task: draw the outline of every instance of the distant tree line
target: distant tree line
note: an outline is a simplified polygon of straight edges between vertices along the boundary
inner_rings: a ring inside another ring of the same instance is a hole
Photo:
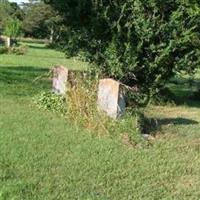
[[[32,1],[29,3],[27,3],[23,5],[23,11],[25,15],[23,22],[23,30],[25,37],[46,38],[50,39],[52,43],[54,41],[53,40],[59,36],[61,29],[62,18],[58,13],[58,12],[54,10],[51,6],[40,1]]]
[[[7,0],[0,0],[0,33],[2,34],[11,35],[15,37],[20,35],[25,37],[42,38],[40,39],[46,38],[50,39],[53,43],[54,38],[58,38],[59,32],[61,28],[60,26],[62,19],[58,13],[51,6],[40,1],[34,0],[30,0],[29,3],[25,3],[20,6],[16,3],[11,3]]]

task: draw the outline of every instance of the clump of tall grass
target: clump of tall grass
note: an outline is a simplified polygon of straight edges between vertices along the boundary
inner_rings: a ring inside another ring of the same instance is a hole
[[[109,132],[107,128],[107,124],[112,122],[110,121],[113,121],[107,117],[104,113],[98,110],[96,101],[97,97],[97,86],[98,82],[94,80],[90,80],[84,81],[79,78],[76,81],[76,85],[72,85],[68,86],[68,90],[66,95],[67,113],[66,117],[70,120],[83,127],[91,131],[92,132],[94,131],[101,135],[101,134],[105,134]]]
[[[138,114],[136,110],[127,111],[125,115],[121,119],[115,120],[109,117],[102,111],[98,107],[97,103],[98,85],[98,81],[93,78],[84,77],[80,77],[76,75],[71,77],[72,80],[68,80],[66,96],[59,96],[50,92],[44,92],[34,98],[34,100],[38,107],[41,108],[62,114],[65,118],[76,126],[86,129],[91,133],[95,135],[102,136],[109,136],[109,137],[121,140],[122,142],[131,147],[136,145],[142,141],[142,138],[140,133],[140,129],[138,125]]]
[[[116,138],[121,139],[125,135],[127,136],[130,143],[135,145],[142,140],[141,135],[137,126],[137,112],[131,112],[127,111],[127,114],[120,119],[116,120],[112,119],[99,109],[97,103],[97,95],[98,81],[94,80],[83,80],[78,78],[75,82],[77,84],[68,86],[68,90],[66,96],[67,111],[66,115],[67,119],[75,123],[79,126],[84,127],[92,133],[99,135],[105,135]]]

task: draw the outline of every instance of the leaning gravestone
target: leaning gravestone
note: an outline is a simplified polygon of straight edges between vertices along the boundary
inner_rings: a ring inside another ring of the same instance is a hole
[[[106,112],[109,117],[116,119],[122,115],[125,111],[125,98],[124,96],[122,87],[120,83],[112,79],[103,79],[99,81],[98,96],[98,107],[102,110]]]
[[[68,75],[69,72],[68,69],[62,66],[57,66],[53,68],[53,92],[57,94],[64,95],[66,94]]]

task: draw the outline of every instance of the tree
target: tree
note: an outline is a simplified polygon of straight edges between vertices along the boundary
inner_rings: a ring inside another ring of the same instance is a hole
[[[0,33],[2,32],[5,22],[5,21],[9,16],[11,13],[11,8],[9,2],[5,0],[0,0]]]
[[[8,18],[6,22],[5,31],[4,29],[4,34],[8,37],[7,42],[7,47],[10,48],[11,44],[11,39],[15,39],[20,35],[21,27],[21,22],[16,18]]]
[[[59,43],[67,42],[63,46],[67,51],[74,55],[82,51],[86,52],[87,58],[98,65],[104,75],[115,78],[132,87],[137,86],[142,93],[149,97],[156,94],[177,71],[185,70],[190,72],[199,66],[199,52],[200,6],[199,1],[179,0],[119,0],[114,1],[106,0],[46,0],[45,2],[51,5],[65,17],[64,23],[68,31],[63,36]]]
[[[41,2],[39,2],[35,1],[37,2],[32,2],[25,5],[24,9],[25,13],[25,17],[23,23],[23,28],[25,32],[25,35],[34,37],[39,38],[49,38],[51,42],[53,40],[56,32],[58,32],[60,27],[59,28],[59,24],[62,20],[62,17],[50,6]]]
[[[6,24],[10,17],[11,18],[15,18],[19,20],[22,20],[23,18],[23,12],[21,8],[16,4],[18,3],[11,3],[6,0],[0,0],[0,34],[2,33],[5,28]]]
[[[11,12],[11,16],[16,18],[21,21],[24,19],[24,15],[23,8],[21,8],[18,4],[14,2],[10,2]]]

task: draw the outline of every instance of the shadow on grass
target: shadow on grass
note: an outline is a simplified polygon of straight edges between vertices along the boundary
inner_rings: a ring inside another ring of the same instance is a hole
[[[171,118],[157,119],[157,122],[159,126],[168,125],[193,125],[198,124],[198,122],[194,120],[183,118],[179,117],[177,118]]]
[[[6,66],[8,67],[0,67],[0,86],[1,94],[5,95],[14,96],[31,96],[45,89],[46,89],[50,88],[50,84],[49,79],[47,76],[49,69],[45,68],[38,68],[30,66],[24,67],[12,67]]]
[[[33,44],[27,44],[27,45],[29,49],[42,50],[54,50],[56,53],[56,51],[60,53],[60,51],[56,49],[47,47],[45,46],[37,46]],[[39,58],[50,58],[50,59],[54,58],[58,60],[60,60],[58,59],[62,60],[67,58],[63,55],[64,56],[52,55],[54,54],[50,55],[46,54],[47,55],[40,54],[42,55],[38,55],[37,54],[37,58],[41,57]],[[29,55],[31,54],[27,55],[29,57],[36,57],[35,55]]]
[[[176,117],[178,118],[147,118],[143,121],[143,125],[141,129],[141,131],[143,134],[154,135],[158,133],[162,132],[163,128],[163,126],[167,126],[171,125],[176,126],[174,125],[181,126],[196,125],[200,123],[194,120],[180,117]]]
[[[28,47],[34,49],[39,49],[43,50],[50,49],[44,45],[45,46],[37,46],[33,44],[27,44]]]
[[[47,56],[41,55],[43,56],[38,56],[36,57],[42,59],[46,58],[47,59],[51,59],[62,60],[66,58],[64,57],[53,56],[51,55]],[[37,56],[33,55],[27,55],[27,57],[37,58],[35,57]]]
[[[150,130],[149,134],[153,134],[154,135],[158,133],[163,133],[161,132],[167,128],[162,126],[181,126],[183,128],[190,125],[197,125],[200,123],[194,120],[180,117],[176,117],[178,118],[170,118],[156,119],[156,126],[150,128],[152,129]]]
[[[24,83],[33,81],[34,78],[38,78],[36,77],[39,76],[43,74],[48,73],[49,70],[46,68],[39,68],[28,66],[26,67],[0,67],[0,82],[5,82],[10,83],[14,82],[15,83]]]

